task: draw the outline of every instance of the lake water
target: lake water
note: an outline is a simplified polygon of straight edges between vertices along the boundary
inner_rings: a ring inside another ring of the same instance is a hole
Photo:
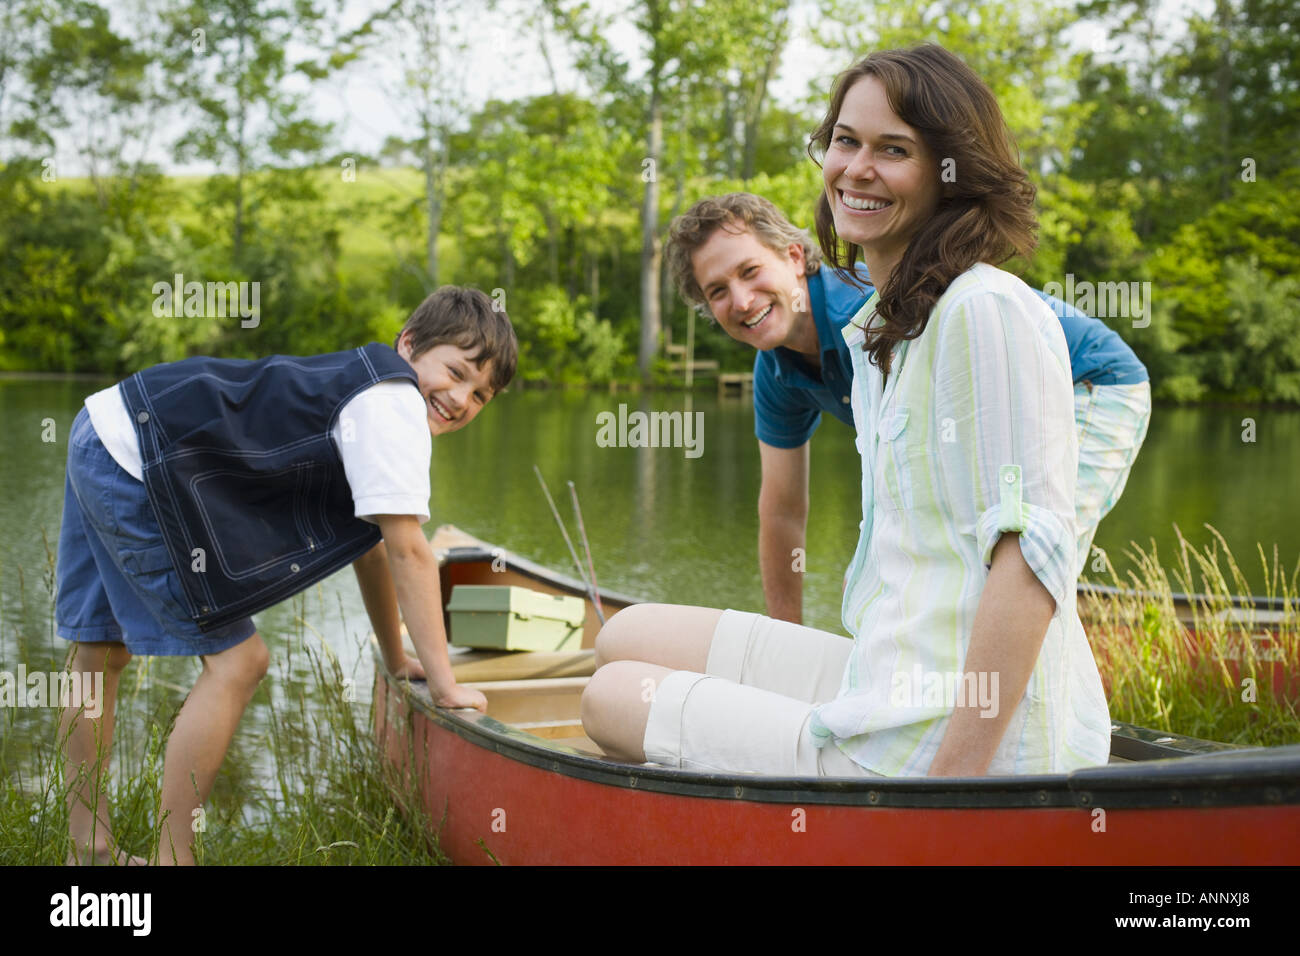
[[[572,575],[573,566],[532,471],[539,464],[572,531],[574,527],[566,482],[577,484],[600,586],[658,600],[763,610],[756,554],[759,461],[748,400],[719,400],[711,394],[514,391],[499,397],[466,430],[434,441],[430,532],[440,523],[453,523],[471,534]],[[1288,570],[1300,562],[1300,510],[1293,473],[1300,460],[1300,410],[1233,408],[1156,408],[1147,439],[1121,500],[1095,539],[1122,571],[1129,565],[1123,551],[1131,540],[1173,554],[1176,524],[1195,545],[1210,542],[1207,522],[1223,533],[1257,592],[1264,588],[1254,546],[1277,547]],[[62,667],[67,645],[53,634],[51,584],[63,495],[67,432],[84,396],[108,381],[0,379],[0,622],[0,671]],[[258,628],[273,651],[272,672],[245,718],[217,786],[236,789],[269,772],[268,730],[294,686],[315,681],[301,652],[305,645],[330,647],[357,688],[357,708],[368,705],[372,672],[365,636],[369,628],[354,576],[345,570],[296,599],[257,615]],[[859,468],[851,429],[828,419],[813,440],[805,587],[805,623],[838,631],[841,576],[855,544],[859,514]],[[124,748],[143,748],[153,718],[181,701],[199,670],[197,660],[139,659],[125,679],[118,739]],[[704,426],[695,449],[602,447],[597,441],[601,413],[688,410]],[[54,711],[21,709],[0,715],[0,768],[31,776],[34,748],[54,736]]]

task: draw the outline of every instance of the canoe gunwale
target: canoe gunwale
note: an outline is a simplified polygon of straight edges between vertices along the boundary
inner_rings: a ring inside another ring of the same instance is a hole
[[[425,682],[397,680],[385,670],[376,642],[371,643],[376,669],[389,691],[400,694],[413,712],[472,744],[516,762],[587,781],[623,788],[691,797],[775,803],[873,807],[947,809],[1147,808],[1261,806],[1300,803],[1300,747],[1241,749],[1082,769],[1071,773],[966,778],[884,777],[867,781],[856,778],[777,777],[742,774],[714,774],[645,765],[620,765],[566,746],[561,738],[540,738],[473,711],[451,711],[434,707]]]
[[[619,764],[564,745],[564,738],[539,737],[474,711],[450,711],[434,707],[425,682],[400,680],[387,672],[373,634],[371,640],[378,692],[399,694],[409,708],[407,720],[419,715],[437,727],[508,760],[587,781],[627,789],[694,797],[771,803],[929,809],[1085,809],[1093,807],[1143,809],[1280,806],[1300,803],[1300,745],[1276,748],[1245,748],[1112,722],[1112,755],[1133,762],[1086,768],[1071,773],[963,778],[887,777],[867,779],[757,776],[749,774],[714,774],[645,765]],[[502,548],[471,538],[452,528],[467,543],[437,550],[440,565],[504,562],[508,569],[547,586],[585,598],[585,585]],[[604,590],[601,596],[613,606],[643,603],[639,598]],[[1110,587],[1080,584],[1079,589],[1106,592]]]
[[[486,563],[498,558],[504,559],[511,569],[538,582],[564,588],[576,596],[587,596],[586,586],[570,576],[554,571],[502,548],[476,544],[454,546],[440,553],[446,563]],[[1280,612],[1288,609],[1285,599],[1279,596],[1233,595],[1228,598],[1228,604],[1235,609]],[[1159,599],[1163,596],[1152,592],[1133,591],[1099,583],[1079,580],[1076,590],[1080,597],[1101,597],[1124,596]],[[1173,592],[1169,595],[1176,605],[1189,606],[1219,601],[1223,598],[1200,593],[1186,594],[1179,592]],[[601,589],[601,597],[622,604],[645,603],[643,599],[619,592]]]
[[[1286,598],[1279,596],[1241,595],[1231,595],[1226,598],[1229,606],[1239,610],[1285,612],[1288,608]],[[1164,595],[1148,591],[1136,591],[1099,583],[1080,581],[1077,586],[1077,592],[1080,597],[1109,597],[1120,596],[1135,597],[1152,600],[1162,600]],[[1223,597],[1202,593],[1171,592],[1169,596],[1176,605],[1191,607],[1195,605],[1205,606],[1223,601]]]
[[[440,561],[444,564],[463,564],[490,563],[497,559],[504,561],[507,568],[527,578],[586,599],[588,595],[586,586],[572,577],[553,571],[501,548],[491,548],[481,545],[459,545],[439,552]],[[600,592],[601,601],[619,605],[629,605],[645,602],[641,599],[602,588]]]

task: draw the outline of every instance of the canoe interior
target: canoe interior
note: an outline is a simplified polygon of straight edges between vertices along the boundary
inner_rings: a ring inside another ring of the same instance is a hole
[[[440,573],[440,583],[444,606],[444,620],[450,634],[450,615],[446,608],[452,589],[458,585],[486,585],[527,587],[542,593],[582,597],[586,607],[582,643],[582,648],[594,648],[595,639],[602,626],[594,604],[578,582],[553,573],[496,548],[462,545],[446,550]],[[602,606],[607,618],[619,609],[638,602],[619,593],[601,593]]]
[[[397,771],[414,781],[440,846],[455,863],[747,865],[767,863],[796,864],[1207,865],[1295,865],[1296,843],[1283,835],[1300,832],[1300,747],[1239,748],[1122,725],[1113,726],[1111,764],[1060,774],[937,779],[910,777],[863,780],[686,771],[606,759],[582,731],[579,699],[594,670],[595,611],[589,611],[583,649],[559,653],[515,653],[451,648],[457,680],[480,689],[488,697],[488,713],[436,709],[424,682],[400,681],[387,672],[372,638],[376,675],[373,715],[377,743]],[[441,529],[433,544],[440,553],[444,599],[457,583],[520,584],[548,593],[584,594],[581,584],[450,529]],[[624,595],[603,595],[607,616],[637,601]]]
[[[564,746],[584,755],[604,758],[601,750],[584,734],[579,711],[581,694],[595,668],[593,644],[601,625],[594,606],[580,583],[444,525],[432,540],[441,562],[440,579],[445,618],[454,645],[455,638],[445,606],[456,584],[520,585],[545,593],[583,597],[587,610],[581,651],[534,653],[485,651],[451,647],[451,660],[457,681],[485,693],[490,717],[529,736]],[[1232,746],[1115,723],[1112,728],[1111,764],[1204,754],[1237,749]],[[640,602],[626,595],[601,592],[602,606],[607,619],[624,607]]]

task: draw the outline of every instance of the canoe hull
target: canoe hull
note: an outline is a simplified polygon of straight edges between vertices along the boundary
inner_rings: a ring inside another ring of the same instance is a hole
[[[386,672],[376,646],[375,733],[385,755],[418,789],[443,851],[457,864],[600,865],[651,864],[680,865],[849,864],[866,865],[1300,865],[1300,747],[1245,749],[1116,724],[1110,764],[1070,774],[964,779],[889,778],[840,780],[704,774],[611,762],[582,735],[576,696],[594,665],[590,649],[574,655],[456,655],[455,671],[489,695],[489,714],[435,709],[423,682],[398,681]],[[548,593],[583,594],[581,584],[446,527],[435,538],[444,598],[456,584],[522,584]],[[606,615],[637,601],[615,593],[604,597]],[[589,607],[584,645],[589,648],[600,624]]]
[[[376,720],[382,746],[395,764],[405,767],[417,755],[416,773],[443,852],[457,864],[581,865],[1294,865],[1299,862],[1300,807],[1296,805],[1107,809],[1103,798],[1098,806],[929,808],[825,804],[826,794],[809,792],[784,801],[711,797],[645,790],[588,779],[518,759],[505,743],[475,738],[471,725],[456,727],[416,706],[403,688],[379,675],[376,686]]]

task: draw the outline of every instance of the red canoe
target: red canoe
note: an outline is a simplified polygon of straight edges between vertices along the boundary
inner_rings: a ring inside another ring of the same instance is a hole
[[[482,690],[489,699],[488,715],[433,708],[424,683],[399,681],[387,673],[376,651],[375,725],[380,747],[397,766],[414,770],[442,849],[457,864],[1003,864],[1217,865],[1300,864],[1300,747],[1240,748],[1115,724],[1110,765],[1060,775],[952,779],[890,778],[873,781],[706,774],[611,762],[583,735],[577,703],[592,667],[590,650],[565,654],[453,653],[458,679]],[[491,545],[477,542],[440,551],[443,599],[459,584],[516,584],[549,593],[584,595],[581,585]],[[601,594],[608,613],[635,602],[626,596]],[[473,540],[442,528],[434,546]],[[589,648],[600,625],[589,607],[585,643]]]

